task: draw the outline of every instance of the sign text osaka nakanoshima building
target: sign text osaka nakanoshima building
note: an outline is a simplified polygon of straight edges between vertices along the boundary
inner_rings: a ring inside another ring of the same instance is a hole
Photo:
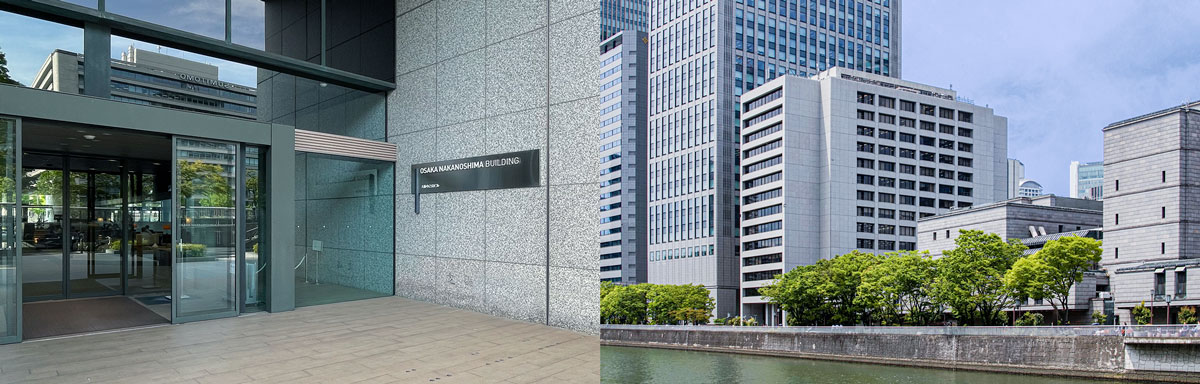
[[[539,150],[523,151],[412,165],[412,172],[414,192],[420,194],[465,191],[531,187],[539,186]]]

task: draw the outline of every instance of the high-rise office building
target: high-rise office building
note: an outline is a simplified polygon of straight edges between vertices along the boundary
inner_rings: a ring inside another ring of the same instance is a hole
[[[1200,279],[1195,277],[1200,268],[1200,238],[1195,235],[1200,229],[1200,179],[1195,165],[1200,153],[1200,141],[1194,133],[1200,131],[1200,102],[1193,102],[1114,123],[1104,128],[1104,238],[1101,265],[1110,272],[1116,311],[1121,324],[1135,324],[1129,310],[1142,303],[1153,311],[1153,324],[1176,323],[1174,315],[1181,306],[1200,305]]]
[[[1022,162],[1016,159],[1009,158],[1007,161],[1007,198],[1011,199],[1019,196],[1019,189],[1021,184],[1025,177],[1025,167]]]
[[[631,30],[642,32],[647,32],[647,0],[600,0],[600,19],[601,41],[605,40],[622,31]]]
[[[714,294],[717,316],[736,315],[739,285],[738,226],[738,158],[740,106],[737,98],[746,91],[785,74],[808,76],[832,67],[845,67],[897,78],[901,75],[901,5],[899,0],[863,1],[762,1],[740,0],[686,1],[675,0],[650,2],[650,97],[649,101],[650,173],[650,251],[656,261],[651,261],[648,270],[651,283],[702,284]]]
[[[621,284],[646,283],[646,248],[647,244],[645,207],[646,185],[646,78],[645,74],[647,46],[644,32],[627,30],[619,32],[603,42],[600,47],[601,56],[600,151],[601,170],[599,179],[600,187],[600,280]]]
[[[1075,198],[1098,200],[1102,200],[1103,196],[1103,161],[1083,163],[1076,161],[1072,161],[1070,165],[1070,197]]]
[[[1007,140],[1007,119],[986,108],[959,101],[954,91],[841,68],[834,68],[811,78],[788,76],[770,81],[741,97],[744,111],[740,153],[741,165],[741,316],[758,318],[765,324],[783,324],[782,311],[758,294],[758,289],[774,281],[775,276],[791,269],[854,251],[880,253],[917,249],[917,219],[1002,199],[1005,193]]]

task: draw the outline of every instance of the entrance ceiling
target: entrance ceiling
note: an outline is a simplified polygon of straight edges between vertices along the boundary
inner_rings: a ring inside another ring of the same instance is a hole
[[[126,158],[144,160],[148,162],[170,162],[172,152],[172,143],[169,136],[123,130],[32,119],[27,119],[22,122],[23,151],[44,151],[82,156],[97,157],[96,161],[103,161]]]

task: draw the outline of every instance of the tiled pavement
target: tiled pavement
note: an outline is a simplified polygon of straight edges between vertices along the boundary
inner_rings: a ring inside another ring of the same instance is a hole
[[[303,308],[290,312],[248,316],[0,346],[0,383],[270,383],[531,383],[599,382],[599,337],[531,323],[509,320],[397,297],[383,298]]]

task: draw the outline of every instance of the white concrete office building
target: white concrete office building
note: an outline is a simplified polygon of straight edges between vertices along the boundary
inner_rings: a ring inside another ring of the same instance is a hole
[[[1020,160],[1009,158],[1011,159],[1007,159],[1007,183],[1008,185],[1007,198],[1011,199],[1012,198],[1018,197],[1018,193],[1021,182],[1025,177],[1025,166]]]
[[[1103,161],[1082,163],[1078,161],[1072,161],[1070,165],[1070,197],[1075,198],[1098,200],[1103,200]]]
[[[879,253],[917,249],[917,219],[996,200],[1006,194],[1007,118],[995,115],[992,109],[958,101],[954,91],[836,67],[811,78],[787,76],[769,82],[741,97],[744,114],[740,155],[742,163],[740,285],[742,316],[756,317],[767,324],[782,324],[783,314],[758,294],[757,289],[772,282],[776,274],[856,250]]]
[[[738,198],[738,140],[741,110],[737,99],[742,93],[783,75],[808,76],[832,67],[852,68],[885,76],[901,76],[901,1],[846,1],[828,5],[814,2],[747,2],[736,0],[701,1],[651,1],[649,10],[650,72],[649,126],[650,138],[650,282],[668,284],[702,284],[710,290],[716,301],[715,316],[730,316],[739,313]]]
[[[645,207],[646,185],[646,86],[646,52],[645,33],[625,29],[601,43],[601,102],[599,143],[601,167],[599,172],[600,194],[599,204],[600,280],[621,284],[646,283],[646,248],[647,244]]]
[[[1019,181],[1017,192],[1017,197],[1036,197],[1044,195],[1044,187],[1039,183],[1031,179],[1023,179]]]
[[[1105,234],[1102,264],[1111,274],[1116,310],[1122,324],[1132,324],[1130,309],[1143,302],[1154,311],[1154,324],[1175,323],[1174,315],[1181,305],[1200,305],[1200,279],[1194,277],[1200,269],[1200,190],[1200,101],[1187,104],[1114,123],[1104,128],[1104,224]]]

